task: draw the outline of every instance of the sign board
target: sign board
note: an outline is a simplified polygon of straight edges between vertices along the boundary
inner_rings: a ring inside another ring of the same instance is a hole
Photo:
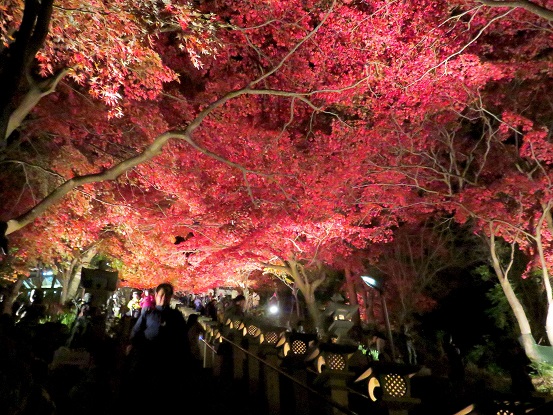
[[[109,271],[98,269],[93,269],[83,268],[81,272],[81,279],[80,286],[86,290],[97,290],[114,291],[117,289],[118,273],[117,271]]]

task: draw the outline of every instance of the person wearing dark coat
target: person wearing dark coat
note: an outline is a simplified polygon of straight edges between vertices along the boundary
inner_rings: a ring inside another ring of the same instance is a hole
[[[127,363],[122,388],[122,393],[125,401],[131,402],[136,400],[136,391],[146,387],[150,396],[177,396],[185,387],[182,383],[186,369],[186,351],[187,347],[186,324],[184,317],[180,311],[169,306],[174,292],[173,286],[167,282],[156,286],[155,293],[156,306],[152,308],[147,308],[143,310],[131,330],[130,337],[130,344],[127,350]],[[163,405],[167,405],[166,410],[171,410],[171,400],[154,401],[155,408],[145,408],[143,401],[138,401],[135,408],[128,408],[142,411],[153,410],[159,411]]]
[[[212,321],[218,321],[217,301],[214,297],[206,304],[205,315],[210,318],[211,318]]]
[[[236,297],[232,299],[232,304],[225,310],[224,315],[224,323],[226,324],[228,319],[237,319],[242,320],[246,315],[245,310],[246,300],[244,295],[241,294],[236,296]]]

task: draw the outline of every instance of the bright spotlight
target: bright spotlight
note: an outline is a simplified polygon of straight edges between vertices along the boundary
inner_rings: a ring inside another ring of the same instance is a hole
[[[274,304],[269,307],[269,313],[272,314],[277,314],[279,310],[278,306]]]
[[[363,275],[361,278],[365,284],[380,291],[381,289],[381,281],[371,276],[367,276]]]

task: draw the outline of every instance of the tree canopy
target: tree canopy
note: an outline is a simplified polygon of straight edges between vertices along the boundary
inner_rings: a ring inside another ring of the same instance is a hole
[[[0,85],[3,92],[0,101],[0,193],[4,202],[0,218],[7,226],[12,268],[24,273],[35,260],[68,261],[93,245],[121,260],[125,281],[132,286],[148,286],[170,279],[181,290],[196,290],[220,285],[247,270],[299,261],[304,267],[319,261],[338,268],[361,269],[358,252],[393,240],[395,231],[405,225],[416,227],[430,219],[443,218],[462,224],[489,241],[489,259],[508,295],[509,259],[496,256],[494,238],[501,238],[532,258],[527,269],[542,269],[549,300],[551,256],[551,142],[549,128],[553,107],[547,98],[552,77],[550,20],[553,2],[451,1],[390,2],[386,1],[187,1],[141,2],[95,0],[84,5],[73,0],[9,0],[0,7]],[[521,313],[519,321],[522,334],[528,332]],[[509,297],[513,310],[517,310],[516,297]]]

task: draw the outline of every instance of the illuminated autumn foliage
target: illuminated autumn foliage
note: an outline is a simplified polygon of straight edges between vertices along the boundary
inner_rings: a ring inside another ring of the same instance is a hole
[[[526,339],[527,354],[531,354],[531,329],[509,281],[509,258],[497,256],[495,240],[500,238],[532,258],[527,270],[541,269],[549,308],[553,302],[549,277],[551,263],[551,141],[549,129],[553,109],[548,100],[552,76],[551,2],[517,2],[518,8],[501,1],[394,2],[382,1],[247,1],[165,2],[162,9],[155,2],[103,1],[7,1],[0,5],[1,20],[0,107],[2,221],[7,222],[12,268],[22,273],[39,258],[66,268],[91,247],[121,260],[121,272],[129,286],[149,286],[167,279],[183,290],[199,290],[227,283],[246,271],[295,264],[314,271],[320,263],[358,274],[364,268],[359,252],[369,252],[371,244],[393,243],[396,229],[439,218],[455,221],[489,242],[488,256]],[[553,334],[553,314],[545,324]]]

